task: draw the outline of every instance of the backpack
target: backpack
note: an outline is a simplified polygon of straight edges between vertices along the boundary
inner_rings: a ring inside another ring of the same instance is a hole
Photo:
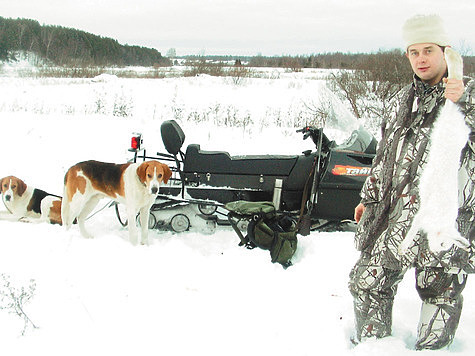
[[[240,245],[244,245],[250,249],[257,247],[270,251],[271,259],[272,263],[279,263],[285,268],[292,265],[291,260],[297,248],[297,230],[294,222],[288,215],[277,213],[273,203],[265,201],[261,202],[236,201],[225,204],[225,208],[229,211],[228,218],[235,231],[241,239]],[[247,232],[245,238],[237,225],[243,220],[248,221]]]

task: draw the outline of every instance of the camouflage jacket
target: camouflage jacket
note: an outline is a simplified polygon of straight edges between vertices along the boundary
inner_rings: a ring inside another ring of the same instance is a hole
[[[431,87],[427,86],[415,77],[413,83],[402,89],[397,100],[400,105],[394,110],[395,115],[382,125],[382,136],[373,164],[371,172],[366,181],[361,192],[362,202],[366,208],[356,232],[355,241],[357,249],[371,255],[374,263],[392,269],[399,269],[413,265],[421,266],[442,267],[447,271],[457,271],[461,269],[468,273],[475,273],[474,241],[475,237],[475,115],[475,81],[465,79],[465,92],[457,103],[464,115],[466,123],[471,129],[471,135],[462,153],[459,174],[459,211],[457,221],[459,232],[472,242],[471,251],[467,252],[454,246],[449,250],[435,254],[428,249],[427,240],[423,234],[418,234],[407,255],[402,256],[398,255],[398,247],[410,228],[413,218],[419,207],[419,192],[416,184],[427,159],[429,139],[433,125],[438,113],[445,103],[443,82]]]

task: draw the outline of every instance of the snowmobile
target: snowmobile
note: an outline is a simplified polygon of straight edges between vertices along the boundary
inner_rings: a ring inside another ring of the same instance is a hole
[[[296,222],[300,222],[302,226],[300,233],[305,236],[312,230],[338,226],[353,219],[354,208],[360,201],[359,193],[369,172],[376,149],[377,141],[372,135],[362,128],[353,131],[351,135],[344,143],[339,145],[328,139],[321,128],[307,126],[296,131],[303,133],[303,139],[311,138],[315,147],[297,155],[257,155],[231,156],[227,151],[208,151],[201,149],[200,144],[189,144],[184,150],[185,134],[177,122],[173,120],[166,120],[161,125],[161,136],[166,153],[160,152],[149,156],[143,144],[142,134],[137,133],[133,134],[129,151],[134,155],[129,161],[134,162],[142,160],[157,159],[168,164],[174,173],[167,185],[162,184],[155,202],[151,209],[149,228],[170,230],[178,232],[197,230],[204,233],[213,233],[218,225],[229,225],[228,212],[224,206],[228,203],[238,201],[247,201],[251,202],[268,201],[273,202],[277,210],[286,214]],[[120,222],[125,225],[124,216],[116,204],[117,216]],[[247,226],[238,226],[245,231]]]

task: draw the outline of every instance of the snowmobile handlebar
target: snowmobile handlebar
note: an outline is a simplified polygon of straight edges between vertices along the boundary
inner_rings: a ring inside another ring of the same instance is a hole
[[[320,134],[322,137],[322,142],[324,146],[328,146],[330,144],[330,140],[327,137],[323,132],[323,128],[318,128],[311,126],[306,126],[301,129],[296,130],[296,132],[300,132],[303,133],[303,138],[304,140],[311,136],[313,143],[318,147],[319,140]]]

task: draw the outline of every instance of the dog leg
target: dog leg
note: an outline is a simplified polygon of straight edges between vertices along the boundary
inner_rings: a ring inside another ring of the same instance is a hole
[[[55,223],[60,223],[61,225],[61,199],[58,198],[53,196],[48,196],[42,199],[40,206],[40,216],[38,219],[34,219],[32,220],[36,220],[31,222],[37,223],[44,222],[49,223],[53,223],[50,218],[50,212],[52,212],[56,210],[53,208],[55,202],[58,202],[60,208],[56,212],[57,217],[56,218],[54,222]]]
[[[64,228],[65,227],[68,231],[71,226],[73,222],[73,221],[76,217],[71,218],[70,206],[72,203],[69,196],[67,187],[65,184],[63,194],[63,199],[61,207],[61,216]]]
[[[0,211],[0,220],[13,221],[19,221],[22,217],[23,216],[18,216],[5,211],[6,212],[2,211],[1,213]]]
[[[148,234],[148,232],[149,228],[148,228],[150,212],[150,206],[146,206],[140,210],[140,214],[141,234],[141,244],[144,245],[149,245]]]
[[[85,221],[89,215],[97,205],[101,198],[100,196],[94,196],[87,201],[77,218],[77,222],[82,236],[86,238],[93,238],[93,235],[88,232],[85,228]]]
[[[128,204],[127,208],[128,222],[129,240],[134,246],[138,244],[138,229],[136,225],[136,218],[137,212],[134,207],[130,207],[130,204]]]
[[[27,223],[36,224],[47,222],[48,222],[48,219],[44,219],[43,217],[36,218],[30,217],[22,217],[19,221]]]

